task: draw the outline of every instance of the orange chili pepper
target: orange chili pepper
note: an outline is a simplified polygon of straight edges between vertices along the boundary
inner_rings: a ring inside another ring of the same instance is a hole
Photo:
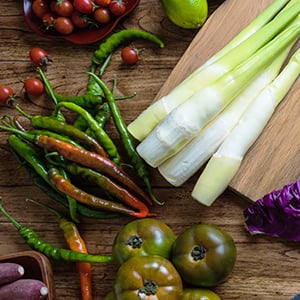
[[[59,221],[59,226],[63,231],[65,239],[70,249],[82,253],[88,253],[87,247],[85,242],[80,234],[78,229],[75,223],[66,219],[63,215],[53,208],[43,203],[29,199],[28,200],[46,208],[58,217]],[[81,292],[82,300],[93,300],[92,293],[92,268],[91,263],[85,262],[76,262],[76,266],[77,272],[79,276]]]

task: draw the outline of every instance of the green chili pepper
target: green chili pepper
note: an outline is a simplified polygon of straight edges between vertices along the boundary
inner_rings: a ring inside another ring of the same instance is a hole
[[[114,33],[105,40],[94,53],[92,59],[93,63],[99,65],[103,62],[108,55],[112,53],[115,49],[124,43],[129,42],[136,39],[142,39],[150,41],[156,43],[160,48],[164,48],[164,43],[158,38],[154,35],[148,32],[138,29],[125,29],[118,32]]]
[[[97,122],[94,118],[88,111],[81,107],[73,103],[63,102],[59,103],[55,106],[55,112],[59,112],[60,108],[63,107],[68,109],[79,114],[80,115],[85,119],[88,124],[89,128],[91,129],[97,140],[104,148],[112,160],[116,163],[120,163],[120,156],[118,152],[117,148],[114,143],[105,131]]]
[[[105,263],[112,262],[112,256],[106,255],[93,255],[70,250],[69,249],[57,248],[46,242],[41,239],[35,231],[30,228],[23,225],[16,220],[3,208],[2,203],[2,197],[0,197],[0,210],[5,217],[15,226],[18,231],[20,235],[33,250],[41,252],[45,255],[50,259],[57,260],[61,260],[69,262],[80,262],[101,263]]]
[[[26,113],[17,105],[16,108],[21,114],[29,119],[32,127],[40,129],[44,129],[48,130],[53,131],[62,135],[66,135],[70,138],[87,146],[92,150],[104,156],[108,156],[103,148],[95,139],[84,132],[78,129],[72,125],[65,122],[52,116],[42,116],[38,115],[32,116]],[[59,113],[54,113],[57,114]]]
[[[131,162],[136,170],[139,177],[143,180],[146,185],[151,198],[154,202],[158,204],[163,204],[157,200],[152,191],[152,188],[150,183],[149,174],[146,163],[144,161],[137,152],[135,146],[134,141],[128,130],[124,120],[123,119],[120,111],[109,88],[106,85],[97,75],[90,73],[91,76],[93,76],[102,89],[104,93],[112,115],[113,120],[118,131],[123,145],[124,145],[125,150],[131,161]]]

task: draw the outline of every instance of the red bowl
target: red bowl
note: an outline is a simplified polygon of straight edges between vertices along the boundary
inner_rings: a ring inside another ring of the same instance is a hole
[[[110,23],[103,25],[99,28],[95,28],[75,29],[73,33],[65,36],[51,31],[46,31],[43,26],[42,21],[35,16],[31,8],[32,4],[34,0],[23,0],[23,11],[25,20],[31,30],[32,30],[41,36],[48,38],[56,38],[64,39],[73,43],[78,44],[89,44],[97,42],[101,40],[111,33],[118,23],[129,14],[136,8],[140,1],[141,0],[127,0],[126,5],[126,10],[124,14],[120,16],[114,18]]]

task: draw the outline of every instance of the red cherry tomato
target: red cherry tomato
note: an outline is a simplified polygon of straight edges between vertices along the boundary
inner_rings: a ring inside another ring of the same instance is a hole
[[[43,18],[41,17],[46,13],[50,11],[50,8],[47,1],[45,0],[34,0],[34,2],[32,4],[32,10],[35,16],[39,18]]]
[[[27,94],[35,96],[40,96],[44,91],[44,85],[41,80],[40,80],[36,78],[32,77],[27,79],[24,81],[24,88]]]
[[[13,89],[10,86],[2,85],[0,87],[0,103],[3,105],[9,105],[10,103],[10,102],[14,101],[14,93]]]
[[[72,15],[71,16],[71,20],[73,24],[76,28],[85,28],[87,27],[89,23],[87,17],[78,11],[73,11]]]
[[[36,47],[35,47],[31,49],[29,53],[29,56],[31,60],[35,65],[40,66],[45,68],[51,61],[48,56],[48,54],[44,49]]]
[[[77,10],[82,13],[87,14],[89,14],[93,12],[95,8],[94,2],[91,0],[74,0],[73,5],[75,8]]]
[[[119,16],[124,14],[126,10],[126,6],[124,1],[122,0],[112,0],[109,6],[109,8],[114,15]]]
[[[44,26],[47,28],[45,29],[49,29],[54,25],[55,15],[53,12],[49,12],[45,13],[42,17],[42,19]]]
[[[126,47],[124,47],[121,52],[121,57],[124,63],[131,65],[136,64],[139,58],[138,50],[132,47],[128,46]]]
[[[58,1],[54,0],[56,1],[52,1],[51,4],[54,3],[51,7],[51,8],[54,12],[60,16],[68,17],[71,16],[72,13],[74,9],[72,3],[68,0]]]
[[[111,0],[94,0],[95,4],[99,5],[100,6],[104,7],[108,6],[111,2]]]
[[[105,24],[110,22],[111,18],[111,14],[109,9],[102,7],[95,9],[93,16],[97,23],[101,24]]]
[[[74,28],[74,26],[70,18],[68,17],[58,17],[55,19],[54,26],[55,30],[59,33],[65,35],[71,34],[73,32]]]

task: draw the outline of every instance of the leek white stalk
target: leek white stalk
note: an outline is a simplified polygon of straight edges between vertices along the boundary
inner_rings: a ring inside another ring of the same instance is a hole
[[[246,111],[237,125],[223,142],[217,151],[211,158],[199,178],[192,192],[192,197],[209,207],[226,188],[238,170],[245,154],[261,133],[278,105],[283,99],[300,74],[300,49],[298,49],[291,58],[286,66],[278,76],[269,86],[264,89]]]
[[[226,107],[234,98],[254,80],[256,76],[264,70],[279,54],[299,37],[300,31],[300,16],[294,22],[258,51],[233,70],[227,73],[221,77],[212,84],[202,89],[196,93],[188,100],[173,110],[138,146],[137,150],[141,157],[152,167],[156,167],[181,150],[189,142],[190,142],[203,127]]]
[[[170,93],[154,103],[141,113],[128,127],[129,132],[138,140],[143,140],[157,124],[161,121],[176,107],[184,102],[196,92],[203,87],[214,81],[217,77],[221,76],[236,66],[256,51],[268,41],[272,38],[290,22],[299,12],[300,5],[299,1],[292,0],[286,8],[280,11],[283,7],[288,1],[284,0],[277,0],[266,9],[239,34],[221,50],[189,76],[180,84],[173,89]],[[281,12],[273,19],[272,19],[279,11]]]
[[[175,186],[180,186],[202,167],[205,162],[210,158],[233,128],[237,123],[248,106],[260,92],[264,88],[276,78],[284,62],[290,51],[291,47],[287,47],[285,51],[265,70],[248,87],[222,112],[214,119],[187,145],[179,152],[170,158],[158,167],[158,169],[162,176],[170,183]]]

